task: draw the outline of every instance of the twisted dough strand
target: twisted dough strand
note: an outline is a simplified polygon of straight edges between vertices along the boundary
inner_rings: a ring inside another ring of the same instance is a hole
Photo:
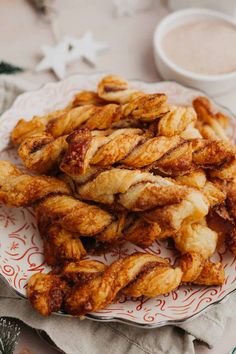
[[[85,260],[65,265],[63,268],[51,274],[36,274],[31,277],[28,284],[27,292],[29,300],[35,309],[43,315],[48,316],[54,311],[62,309],[73,315],[81,316],[89,312],[101,310],[121,294],[125,294],[132,297],[146,296],[153,297],[170,292],[181,284],[183,272],[180,267],[173,268],[165,259],[150,254],[140,253],[135,253],[123,259],[118,260],[107,266],[97,261]],[[201,274],[195,279],[195,283],[221,285],[224,280],[224,273],[221,265],[212,263],[208,261],[201,270]],[[53,295],[57,288],[59,292],[55,302]]]
[[[76,315],[82,315],[88,312],[98,310],[103,308],[114,300],[117,294],[121,291],[135,297],[142,295],[153,297],[170,291],[176,288],[181,282],[182,272],[180,268],[172,268],[167,261],[159,257],[153,255],[142,253],[136,253],[123,259],[116,261],[107,267],[97,266],[96,261],[91,265],[91,261],[84,261],[74,264],[66,266],[61,272],[67,279],[70,278],[70,273],[76,273],[77,277],[74,287],[66,294],[64,307],[68,313]],[[28,285],[28,297],[34,307],[44,315],[49,315],[54,309],[58,310],[58,305],[52,307],[44,305],[44,312],[41,306],[43,298],[45,300],[50,296],[48,292],[49,288],[53,286],[53,281],[49,282],[55,275],[44,275],[36,274],[30,278]],[[86,262],[89,264],[89,269],[83,269]],[[34,293],[37,292],[39,296],[35,298]],[[63,294],[60,298],[62,304]]]
[[[13,206],[17,207],[22,206],[31,205],[35,207],[36,212],[47,215],[57,223],[69,231],[76,232],[82,235],[90,236],[100,232],[113,222],[113,217],[107,212],[96,206],[89,205],[78,200],[70,196],[71,192],[69,187],[62,181],[52,177],[42,176],[32,176],[26,175],[9,162],[5,161],[0,161],[0,201],[9,206]]]
[[[178,136],[168,137],[162,136],[154,137],[150,137],[148,133],[144,133],[141,129],[127,128],[115,130],[101,131],[78,130],[67,137],[66,135],[55,139],[48,133],[40,133],[26,139],[18,149],[18,153],[24,164],[30,170],[40,173],[56,170],[62,160],[61,168],[70,175],[80,174],[85,172],[93,167],[106,168],[114,164],[118,164],[132,168],[144,168],[148,167],[168,175],[181,175],[201,166],[208,169],[215,169],[212,174],[223,178],[227,172],[228,178],[232,178],[235,164],[235,151],[229,144],[221,141],[216,141],[200,139],[186,140]]]
[[[216,249],[217,245],[218,238],[218,234],[207,226],[206,222],[202,221],[202,223],[195,223],[186,225],[173,236],[176,248],[180,251],[182,255],[180,263],[184,274],[183,274],[182,282],[192,282],[196,280],[199,276],[204,266],[206,261],[213,255]]]
[[[205,97],[198,97],[193,100],[193,106],[197,114],[198,119],[197,126],[203,137],[208,139],[212,139],[214,140],[219,139],[229,141],[229,139],[226,133],[226,129],[228,125],[228,118],[223,114],[219,112],[215,114],[213,112],[210,101]]]
[[[71,128],[64,130],[64,126],[68,126],[68,122],[73,120],[68,112],[68,117],[66,118],[62,116],[56,120],[52,120],[51,124],[55,129],[59,129],[57,133],[48,128],[46,132],[35,133],[31,136],[26,138],[22,143],[18,151],[19,155],[27,168],[40,173],[44,173],[55,167],[62,156],[67,147],[66,135],[60,136],[61,134],[66,134],[79,126],[78,120],[75,121],[75,125]],[[202,137],[194,132],[196,129],[192,127],[197,116],[191,107],[183,108],[185,107],[172,107],[170,113],[166,114],[160,119],[159,126],[159,134],[164,136],[171,137],[177,134],[181,134],[185,137],[190,138]],[[116,137],[116,143],[124,146],[125,141],[122,137],[126,138],[126,135],[129,135],[130,146],[129,149],[138,145],[141,140],[145,141],[145,135],[147,139],[148,134],[139,129],[118,129],[117,131],[97,132],[92,132],[91,134],[98,142],[100,134],[104,138],[100,142],[101,146],[108,143],[108,142]],[[93,127],[90,124],[89,129],[97,128],[101,129],[106,128],[111,124],[104,124],[104,119],[102,118],[101,124]],[[156,143],[156,148],[161,150],[161,137]],[[162,137],[163,143],[163,149],[166,149],[167,138]],[[150,153],[154,153],[155,147],[153,145],[154,139],[151,144],[152,149]],[[143,148],[149,148],[149,144],[147,143]],[[52,136],[59,136],[55,141]],[[85,110],[89,106],[81,107]],[[97,114],[97,119],[99,119],[99,114]],[[106,109],[101,107],[97,109]],[[82,153],[86,147],[83,147]],[[148,156],[148,152],[147,150],[146,156]],[[119,151],[121,152],[122,147]],[[93,121],[93,116],[91,118]],[[132,133],[134,134],[132,138]]]
[[[138,211],[151,209],[155,207],[173,204],[180,202],[184,197],[185,199],[190,189],[183,186],[179,186],[170,179],[156,176],[151,173],[125,169],[114,168],[109,170],[101,172],[93,179],[82,185],[78,185],[77,190],[82,199],[93,200],[101,203],[108,204],[118,203],[130,210]]]
[[[131,215],[127,218],[127,213],[121,213],[114,215],[96,206],[82,202],[70,196],[71,191],[67,184],[62,181],[55,178],[43,176],[29,176],[22,172],[9,162],[5,161],[0,161],[0,201],[9,206],[16,207],[29,205],[34,207],[39,225],[43,225],[46,228],[40,233],[45,235],[44,240],[46,248],[49,241],[56,249],[60,249],[61,256],[57,256],[61,259],[65,258],[63,254],[71,254],[68,259],[73,259],[73,254],[83,253],[82,245],[78,241],[74,242],[75,237],[84,236],[94,236],[99,241],[106,242],[110,242],[117,239],[126,240],[149,246],[160,234],[160,228],[156,225]],[[70,240],[71,252],[65,250],[64,239],[66,236]],[[48,259],[52,259],[51,264],[56,256],[48,254]],[[52,224],[58,229],[51,228]],[[55,237],[58,231],[58,238]],[[149,231],[146,234],[145,230]]]
[[[169,111],[169,106],[166,101],[166,96],[163,94],[150,94],[138,98],[124,105],[110,104],[102,106],[89,105],[74,107],[74,108],[57,111],[48,115],[40,117],[34,117],[32,120],[28,121],[21,119],[13,130],[11,136],[12,142],[15,144],[19,144],[23,142],[25,138],[37,133],[41,133],[45,131],[50,134],[55,138],[70,133],[81,126],[85,127],[91,130],[96,129],[101,129],[99,130],[110,128],[115,123],[128,119],[136,122],[151,122],[161,117]]]
[[[55,195],[60,195],[69,196],[71,193],[70,189],[64,182],[52,177],[44,176],[32,176],[25,174],[19,170],[16,166],[7,161],[0,161],[0,201],[9,206],[14,206],[16,207],[32,205],[37,203],[47,197]]]
[[[73,100],[69,106],[70,108],[75,107],[87,105],[94,105],[98,106],[107,104],[107,102],[101,98],[100,98],[96,92],[90,91],[81,91],[75,95]]]
[[[106,75],[98,84],[98,86],[97,91],[100,98],[109,102],[116,102],[122,104],[129,102],[129,101],[141,96],[146,95],[142,92],[138,91],[134,88],[130,87],[130,86],[127,81],[118,76],[112,75]]]
[[[184,174],[190,172],[193,168],[197,168],[201,167],[209,169],[213,169],[222,168],[235,159],[235,152],[232,146],[222,141],[216,141],[201,139],[196,139],[187,141],[178,136],[168,137],[160,136],[151,138],[142,134],[140,130],[136,129],[119,129],[108,135],[102,136],[98,136],[87,130],[78,130],[71,134],[67,139],[69,146],[61,164],[61,169],[68,174],[72,176],[84,174],[85,172],[93,167],[99,167],[106,168],[116,164],[130,168],[140,168],[147,167],[158,170],[169,175]]]
[[[54,172],[58,170],[58,167],[62,159],[64,154],[68,148],[68,144],[66,140],[67,134],[54,140],[53,136],[45,132],[41,133],[35,134],[25,139],[21,144],[18,150],[18,154],[27,169],[41,174],[44,173]]]
[[[69,231],[64,229],[58,225],[41,225],[38,223],[39,232],[43,240],[44,250],[44,258],[46,263],[51,266],[55,266],[58,264],[62,264],[66,262],[78,261],[79,260],[86,255],[86,251],[80,239],[78,234]]]

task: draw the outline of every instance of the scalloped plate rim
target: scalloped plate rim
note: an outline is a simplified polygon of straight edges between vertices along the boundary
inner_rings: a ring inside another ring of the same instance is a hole
[[[88,314],[82,317],[97,322],[116,322],[130,325],[131,326],[140,328],[149,329],[159,328],[168,325],[175,325],[189,322],[192,320],[197,318],[211,308],[224,303],[228,301],[230,296],[235,292],[236,292],[236,288],[219,300],[214,302],[207,305],[196,313],[181,320],[164,320],[159,322],[155,324],[139,323],[118,317],[112,316],[109,317],[97,316],[94,314]],[[14,293],[21,298],[28,301],[27,297],[22,294],[10,285],[2,274],[0,274],[0,279],[8,286],[12,293]],[[77,317],[61,312],[56,312],[58,313],[53,313],[53,315],[66,317],[71,318]]]

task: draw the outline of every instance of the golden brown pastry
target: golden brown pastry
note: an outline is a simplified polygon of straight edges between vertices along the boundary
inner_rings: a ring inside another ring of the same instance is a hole
[[[180,262],[179,264],[183,272],[182,282],[191,282],[204,285],[222,285],[225,279],[223,265],[219,262],[215,264],[209,261],[209,259],[214,253],[216,249],[218,240],[218,234],[207,226],[205,220],[202,220],[202,222],[190,224],[183,227],[174,237],[175,246],[181,253]]]
[[[207,169],[214,169],[221,168],[235,159],[235,150],[231,145],[222,141],[216,141],[201,139],[195,139],[190,141],[186,141],[179,136],[167,137],[162,136],[151,138],[146,136],[138,129],[130,129],[118,129],[108,135],[102,136],[88,130],[78,130],[68,136],[67,141],[69,146],[60,166],[63,171],[72,176],[83,174],[94,167],[105,168],[112,166],[114,164],[131,168],[147,168],[169,175],[179,175],[188,173],[192,170],[201,167]]]
[[[184,283],[190,283],[208,286],[217,285],[223,285],[225,280],[225,274],[223,264],[220,262],[214,263],[208,260],[206,260],[198,253],[193,252],[187,253],[181,256],[180,260],[179,265],[183,272],[182,281]]]
[[[168,105],[166,94],[148,94],[138,91],[121,78],[107,75],[99,82],[98,92],[80,91],[66,108],[41,117],[36,116],[30,121],[20,120],[12,133],[12,142],[20,146],[18,152],[26,168],[34,172],[55,174],[64,171],[63,180],[47,176],[29,176],[7,161],[0,161],[0,201],[9,206],[32,206],[35,211],[39,229],[44,243],[45,262],[55,268],[50,274],[36,274],[29,280],[28,295],[34,307],[43,315],[62,310],[78,316],[104,308],[122,293],[132,297],[146,296],[151,297],[171,291],[182,283],[190,283],[202,285],[223,285],[225,278],[223,264],[210,262],[210,258],[216,250],[218,239],[218,230],[210,226],[208,213],[217,215],[220,220],[229,224],[225,241],[228,248],[236,255],[236,213],[235,209],[236,195],[235,179],[236,167],[235,147],[229,144],[226,132],[228,118],[221,113],[214,112],[209,101],[202,96],[193,100],[193,108]],[[174,269],[166,260],[149,254],[137,253],[116,261],[109,266],[96,261],[81,260],[86,254],[85,248],[90,244],[96,248],[108,249],[115,242],[129,241],[144,247],[150,246],[154,240],[172,237],[176,248],[180,253],[179,265]]]
[[[136,253],[116,261],[102,271],[96,268],[94,277],[94,265],[91,266],[92,272],[86,270],[80,269],[80,262],[74,265],[74,269],[77,273],[81,273],[79,279],[83,278],[82,285],[80,279],[66,295],[64,299],[64,307],[67,313],[80,316],[92,311],[96,311],[103,308],[114,300],[117,295],[121,291],[126,294],[135,297],[143,295],[150,297],[154,297],[158,295],[163,294],[175,289],[181,283],[182,272],[180,268],[174,268],[165,260],[159,257],[153,255],[142,253]],[[41,314],[46,315],[50,314],[50,309],[48,306],[48,292],[41,292],[39,302],[34,301],[35,295],[35,291],[39,291],[37,281],[39,282],[40,275],[35,275],[29,280],[28,291],[28,297],[32,304]],[[53,275],[44,275],[49,278],[42,277],[42,282],[47,287],[53,283]],[[68,267],[61,273],[63,278],[64,273],[68,274]],[[84,268],[86,261],[82,261]],[[69,272],[72,271],[70,266]]]
[[[193,106],[197,114],[198,120],[197,127],[204,138],[216,140],[219,139],[227,141],[229,140],[225,131],[228,125],[228,117],[223,114],[219,112],[215,114],[212,109],[210,101],[205,97],[198,97],[193,100]]]
[[[66,282],[62,281],[58,275],[45,274],[37,273],[30,277],[27,288],[27,296],[29,300],[33,306],[41,315],[46,316],[50,315],[52,312],[56,312],[60,310],[63,302],[64,297],[66,290]]]
[[[52,177],[46,176],[32,176],[25,174],[19,170],[16,166],[7,161],[0,161],[0,201],[6,205],[15,207],[32,205],[44,199],[48,196],[58,195],[62,195],[67,196],[71,194],[70,188],[62,181],[58,179]]]
[[[201,255],[203,259],[207,259],[211,257],[214,253],[216,249],[218,238],[218,236],[216,232],[212,230],[207,226],[203,224],[199,223],[192,223],[194,224],[189,224],[181,228],[179,232],[174,236],[174,240],[176,248],[183,254],[186,253],[191,253],[195,252]]]
[[[78,234],[68,231],[64,229],[60,226],[51,224],[47,225],[44,221],[44,219],[40,220],[39,214],[38,216],[38,226],[40,234],[43,240],[44,250],[44,257],[45,261],[48,265],[53,266],[67,262],[78,261],[86,255],[86,251],[80,239]]]
[[[15,127],[11,133],[11,140],[13,144],[18,145],[22,143],[26,138],[31,136],[45,131],[45,128],[50,121],[56,119],[54,118],[59,117],[67,114],[70,110],[70,108],[64,108],[66,109],[57,110],[46,115],[42,116],[35,116],[30,120],[26,121],[25,119],[21,118],[17,123]]]
[[[195,111],[190,107],[182,107],[170,106],[170,113],[168,113],[162,118],[158,124],[158,135],[172,136],[176,134],[182,134],[184,139],[200,138],[201,136],[200,132],[196,129],[194,125],[197,117]],[[110,102],[115,102],[123,104],[128,102],[138,97],[146,95],[145,93],[138,91],[134,88],[130,86],[128,82],[121,78],[117,76],[112,75],[108,75],[101,80],[98,85],[98,94],[101,98]]]
[[[166,96],[163,94],[150,94],[142,97],[139,97],[128,103],[121,106],[116,104],[109,104],[102,106],[88,105],[80,106],[69,109],[67,108],[63,111],[57,111],[46,116],[36,117],[29,121],[21,119],[13,130],[11,136],[12,142],[15,144],[21,144],[25,139],[33,134],[40,133],[45,131],[53,136],[54,138],[62,136],[70,133],[82,126],[91,130],[98,129],[100,130],[110,128],[115,123],[128,119],[136,122],[151,122],[161,117],[170,110],[166,100]]]
[[[220,262],[214,263],[208,260],[204,263],[204,266],[199,276],[192,282],[195,284],[210,286],[216,285],[221,286],[224,284],[225,278],[224,265]]]
[[[25,139],[20,146],[18,150],[18,154],[27,169],[41,174],[46,173],[52,173],[58,170],[58,167],[68,147],[68,144],[66,140],[67,136],[65,135],[56,139],[53,138],[53,136],[44,132],[42,133],[35,134]]]
[[[98,86],[97,91],[100,98],[109,102],[115,102],[121,104],[127,103],[128,102],[138,97],[144,96],[146,94],[130,86],[128,82],[122,78],[118,76],[112,75],[108,75],[104,77],[103,77],[101,81],[98,83]]]
[[[172,180],[158,176],[156,176],[151,173],[138,170],[130,170],[126,169],[112,168],[112,169],[101,172],[91,180],[77,187],[77,191],[81,198],[85,200],[91,200],[106,204],[112,204],[117,203],[128,209],[128,210],[139,211],[151,209],[154,207],[168,205],[178,203],[188,194],[189,190],[187,187],[178,185]]]
[[[126,219],[126,224],[124,229],[123,232],[125,240],[129,241],[140,246],[145,248],[152,245],[155,240],[157,239],[161,239],[166,237],[167,231],[163,232],[160,227],[157,223],[150,223],[143,218],[139,215],[135,215],[131,214]]]
[[[102,231],[111,224],[115,218],[110,214],[104,210],[94,205],[89,205],[70,196],[71,190],[66,183],[53,177],[43,176],[31,176],[23,173],[12,164],[6,161],[0,161],[0,202],[10,206],[34,206],[36,212],[46,216],[67,230],[86,236],[92,236]]]
[[[201,190],[205,195],[206,196],[211,207],[222,204],[225,201],[226,197],[226,192],[224,188],[220,187],[216,180],[207,180],[206,172],[202,169],[198,169],[193,171],[188,174],[181,176],[176,177],[176,181],[181,184],[196,188]]]
[[[218,178],[224,181],[231,181],[235,178],[236,174],[236,159],[232,159],[234,160],[228,162],[225,164],[224,164],[217,169],[210,171],[210,176],[214,178]]]
[[[50,274],[37,274],[32,276],[29,281],[27,290],[29,299],[34,308],[41,314],[46,316],[51,314],[51,312],[56,310],[55,302],[51,300],[49,288],[53,291],[55,282],[60,280],[58,285],[60,297],[58,303],[60,303],[62,310],[73,315],[82,316],[90,312],[97,311],[103,309],[122,293],[132,297],[138,297],[142,296],[153,297],[170,292],[180,285],[182,280],[183,272],[180,267],[173,268],[166,259],[145,253],[134,253],[107,266],[97,261],[83,260],[66,264]],[[224,281],[224,272],[221,263],[216,264],[206,261],[201,268],[199,275],[195,278],[194,283],[205,285],[222,285]],[[191,259],[182,260],[181,268],[186,271],[191,263]]]
[[[193,154],[193,159],[195,164],[199,166],[204,168],[215,169],[221,168],[234,161],[235,159],[235,147],[232,145],[222,140],[198,139],[192,140]]]
[[[67,169],[74,167],[76,173],[79,169],[80,163],[84,174],[85,168],[83,158],[89,163],[88,158],[90,154],[92,159],[94,154],[95,161],[98,157],[97,166],[106,166],[118,162],[126,164],[128,166],[133,164],[133,168],[146,166],[159,159],[170,151],[176,148],[170,156],[168,155],[169,160],[174,159],[177,152],[178,154],[178,163],[175,164],[177,172],[181,173],[190,168],[192,163],[192,152],[191,145],[185,142],[178,136],[169,138],[163,137],[148,139],[141,129],[127,128],[113,131],[96,131],[90,132],[86,130],[81,130],[69,136],[63,136],[55,139],[48,133],[35,134],[34,136],[25,139],[18,149],[18,153],[24,164],[29,170],[40,173],[50,172],[58,166],[63,157],[64,153],[68,150],[63,163]],[[164,159],[162,163],[163,166],[169,163]],[[172,166],[171,172],[173,175],[174,170]],[[129,158],[130,153],[134,148],[133,152]],[[69,141],[69,151],[68,145],[67,141]],[[184,164],[180,162],[185,160]],[[162,165],[160,160],[159,166]]]
[[[199,220],[207,214],[209,209],[209,203],[206,197],[197,189],[179,185],[172,180],[141,171],[114,168],[109,170],[101,172],[83,184],[78,184],[76,190],[81,199],[88,200],[110,205],[118,211],[121,205],[125,209],[138,212],[142,212],[142,215],[147,222],[158,224],[150,229],[154,232],[149,234],[152,240],[158,229],[159,231],[158,238],[166,237],[179,230],[185,223]],[[136,222],[128,231],[126,235],[127,239],[132,240],[134,239],[130,232],[136,230],[136,238],[138,234]]]
[[[70,195],[71,191],[66,183],[53,177],[41,176],[29,176],[22,172],[9,162],[5,161],[0,161],[0,201],[9,206],[33,206],[36,212],[36,217],[40,220],[44,220],[40,223],[48,227],[55,226],[60,226],[63,230],[50,228],[49,237],[51,237],[50,244],[54,244],[55,249],[60,249],[58,256],[60,259],[65,258],[62,253],[67,254],[69,259],[74,258],[69,254],[76,254],[76,258],[83,253],[82,245],[77,241],[72,241],[79,236],[94,237],[99,241],[106,242],[111,242],[118,239],[125,240],[129,240],[133,242],[137,239],[137,244],[149,245],[160,235],[160,228],[156,225],[150,225],[150,222],[142,220],[141,222],[137,217],[127,216],[127,212],[121,212],[116,214],[112,214],[97,206],[88,204],[76,199]],[[71,241],[67,243],[68,249],[61,247],[65,236]],[[204,208],[207,208],[207,202],[199,213],[207,213]],[[161,231],[166,233],[170,233],[166,225]],[[192,210],[194,212],[193,219],[198,215],[197,208]],[[48,258],[53,259],[54,256],[49,254],[53,250],[48,250]],[[146,228],[150,233],[142,234]],[[45,247],[47,247],[46,240]]]
[[[70,108],[75,107],[87,105],[94,105],[99,106],[107,104],[107,102],[101,98],[100,98],[96,92],[90,91],[81,91],[75,95],[73,100],[71,104],[70,103]]]
[[[128,82],[118,76],[108,75],[101,80],[98,85],[98,95],[105,100],[119,103],[123,104],[129,102],[134,99],[140,97],[148,95],[129,86]],[[182,107],[170,106],[170,112],[163,117],[158,124],[158,131],[159,135],[170,136],[183,132],[188,126],[196,121],[196,114],[194,110],[190,107]],[[199,135],[196,137],[200,137]]]
[[[192,107],[186,107],[170,106],[170,112],[166,114],[162,117],[158,123],[158,135],[160,135],[170,137],[179,134],[186,131],[186,129],[190,126],[194,126],[195,123],[197,119],[196,113]],[[197,137],[201,137],[201,135],[199,136]]]

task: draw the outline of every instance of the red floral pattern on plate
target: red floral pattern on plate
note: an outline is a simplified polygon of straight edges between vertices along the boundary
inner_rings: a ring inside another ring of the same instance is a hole
[[[236,259],[222,248],[214,257],[213,260],[221,260],[224,264],[226,275],[226,281],[222,287],[182,286],[168,294],[151,299],[141,297],[137,299],[123,297],[104,309],[90,315],[98,320],[117,320],[152,327],[157,327],[165,324],[182,321],[198,314],[212,304],[223,300],[226,296],[236,289]],[[50,268],[44,263],[42,242],[38,233],[32,208],[23,208],[13,209],[0,205],[0,273],[14,290],[24,296],[26,295],[26,284],[30,276],[36,272],[47,272]],[[20,166],[20,162],[17,156],[16,149],[8,146],[10,132],[20,117],[29,119],[35,114],[44,114],[55,109],[65,107],[77,91],[95,89],[98,82],[102,75],[87,76],[80,75],[73,76],[62,82],[49,84],[37,91],[26,93],[18,97],[11,109],[4,113],[0,119],[0,159],[10,160]],[[189,105],[194,97],[204,94],[173,82],[145,83],[135,81],[133,85],[146,92],[164,92],[168,95],[169,101],[173,104]],[[108,264],[133,252],[141,249],[131,243],[127,243],[121,247],[115,247],[108,253],[93,258]],[[174,264],[177,252],[166,242],[155,241],[153,245],[144,251],[158,255],[170,260]],[[231,138],[236,137],[236,123],[232,117],[229,132]]]

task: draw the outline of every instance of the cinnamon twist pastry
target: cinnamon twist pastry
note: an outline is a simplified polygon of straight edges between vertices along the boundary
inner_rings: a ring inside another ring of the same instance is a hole
[[[168,137],[160,136],[152,138],[146,136],[138,129],[119,129],[106,136],[100,136],[88,130],[78,130],[71,134],[67,139],[69,146],[60,167],[66,173],[72,176],[81,175],[93,167],[106,168],[116,164],[130,168],[148,168],[159,171],[167,175],[175,175],[188,173],[193,169],[201,167],[208,169],[213,169],[222,168],[235,159],[235,150],[231,145],[221,141],[216,141],[201,139],[195,139],[190,141],[186,141],[178,136]]]
[[[225,275],[224,268],[221,262],[214,263],[209,260],[204,259],[197,253],[191,252],[193,253],[187,253],[183,255],[180,259],[179,265],[183,272],[182,283],[190,283],[197,284],[207,286],[219,285],[223,285],[225,280]]]
[[[211,208],[221,204],[225,202],[226,196],[226,191],[221,187],[220,189],[219,183],[217,183],[213,181],[207,180],[206,172],[202,169],[198,169],[185,175],[176,177],[176,181],[181,184],[196,188],[202,191],[207,198]]]
[[[62,181],[52,177],[46,176],[32,176],[25,174],[19,170],[16,166],[7,161],[0,161],[0,201],[6,205],[16,207],[33,205],[42,201],[42,202],[48,197],[52,197],[52,199],[55,195],[64,196],[70,198],[71,191],[69,187]]]
[[[75,107],[87,105],[91,105],[100,106],[107,104],[107,103],[104,99],[100,98],[96,92],[90,91],[81,91],[75,95],[73,100],[69,106],[70,108]]]
[[[155,135],[160,135],[169,137],[180,134],[184,136],[185,135],[189,135],[189,130],[192,129],[191,138],[200,138],[202,137],[200,133],[197,129],[194,129],[195,124],[197,119],[196,113],[192,107],[188,107],[174,106],[172,105],[169,112],[164,115],[157,123],[157,134]],[[194,130],[194,136],[192,135]]]
[[[65,266],[60,275],[54,275],[36,274],[30,278],[27,291],[29,300],[36,309],[43,315],[48,315],[53,311],[58,311],[61,307],[65,308],[66,312],[71,314],[80,316],[92,311],[96,311],[102,309],[113,301],[119,292],[135,297],[143,296],[154,297],[163,294],[175,289],[181,283],[182,272],[179,267],[174,268],[165,260],[161,258],[150,254],[140,253],[135,253],[123,259],[116,261],[109,266],[102,265],[98,262],[92,261],[83,261]],[[59,279],[64,279],[70,280],[76,284],[66,292],[65,280],[61,280],[61,285]],[[55,302],[51,293],[54,293],[55,283],[60,292]]]
[[[227,178],[232,178],[235,169],[236,169],[234,149],[228,144],[218,141],[195,139],[191,141],[186,141],[179,136],[167,137],[162,136],[154,137],[150,137],[148,133],[144,133],[141,129],[131,128],[103,131],[77,130],[68,137],[64,136],[55,139],[48,133],[35,134],[35,135],[26,139],[18,149],[18,153],[24,164],[30,170],[40,173],[45,173],[50,171],[57,170],[60,163],[65,154],[65,158],[61,166],[64,171],[71,175],[72,174],[84,173],[90,166],[100,167],[104,168],[119,163],[130,168],[135,168],[146,167],[156,169],[165,174],[170,175],[175,175],[184,174],[195,168],[199,165],[205,168],[217,168],[217,170],[212,171],[212,175],[223,179],[227,173]]]
[[[236,179],[233,180],[229,181],[220,181],[220,185],[224,190],[226,194],[226,198],[224,203],[213,208],[212,212],[208,216],[208,222],[213,229],[219,233],[220,237],[221,244],[225,243],[227,249],[231,251],[236,256],[236,206],[235,208],[236,202]]]
[[[212,263],[209,259],[214,253],[216,249],[218,240],[218,234],[207,226],[206,222],[203,218],[201,222],[190,224],[183,227],[178,233],[174,235],[174,240],[176,248],[180,251],[182,255],[180,258],[179,265],[183,271],[182,282],[193,283],[205,285],[214,285],[216,284],[221,285],[224,283],[225,277],[223,265],[220,262],[216,263]]]
[[[196,114],[191,107],[180,107],[170,106],[170,112],[163,117],[158,124],[158,134],[166,136],[172,136],[183,132],[184,138],[201,138],[201,135],[198,130],[193,127],[196,121]],[[98,93],[99,97],[110,102],[116,102],[122,104],[129,102],[138,97],[142,97],[148,94],[138,91],[130,86],[127,81],[117,76],[112,75],[108,75],[101,80],[98,85]]]
[[[173,180],[137,170],[131,170],[114,168],[100,173],[92,180],[82,185],[78,185],[77,191],[81,198],[87,200],[91,200],[106,204],[112,204],[117,203],[129,210],[138,211],[150,210],[156,207],[163,207],[179,203],[183,200],[194,199],[193,195],[197,198],[202,201],[202,207],[207,204],[202,197],[202,194],[194,189],[176,184]],[[206,210],[208,208],[202,208]]]
[[[102,106],[88,105],[80,106],[69,109],[61,110],[42,117],[34,117],[32,120],[28,121],[21,119],[13,130],[11,136],[12,142],[15,144],[20,144],[28,137],[38,133],[46,132],[51,134],[54,138],[62,136],[70,133],[82,126],[91,130],[96,129],[100,129],[100,130],[109,128],[114,124],[128,119],[134,121],[134,123],[141,122],[151,122],[161,117],[169,111],[169,106],[166,101],[167,97],[163,94],[150,94],[138,98],[124,105],[110,104]]]
[[[145,95],[145,93],[139,91],[134,88],[130,87],[129,83],[125,80],[118,76],[112,75],[106,75],[98,84],[98,86],[97,91],[100,98],[109,102],[115,102],[121,104],[127,103],[128,102],[138,97],[141,97]]]
[[[58,264],[62,264],[66,262],[78,261],[86,255],[86,251],[79,237],[80,235],[76,233],[63,229],[60,225],[51,225],[53,224],[46,225],[40,221],[44,220],[38,217],[38,227],[40,235],[43,239],[44,251],[44,259],[47,264],[51,266],[55,266]]]
[[[225,277],[223,265],[220,262],[216,263],[212,263],[209,259],[214,253],[216,249],[218,240],[218,234],[213,230],[208,227],[205,220],[202,220],[202,222],[190,224],[183,227],[174,237],[175,246],[181,253],[179,265],[183,271],[182,282],[202,284],[203,285],[214,285],[216,284],[221,285],[224,283]]]
[[[210,171],[210,176],[213,178],[218,178],[224,181],[229,181],[230,183],[233,179],[234,180],[236,173],[236,158],[235,158],[231,161],[229,161],[224,164],[217,169]]]
[[[149,246],[158,237],[161,231],[160,227],[157,225],[131,215],[127,216],[127,212],[122,212],[114,215],[96,206],[87,204],[72,197],[70,188],[62,181],[52,177],[40,176],[32,176],[26,175],[9,162],[0,160],[0,201],[9,206],[15,207],[26,206],[33,206],[36,212],[36,216],[44,243],[46,249],[48,249],[48,244],[53,246],[58,255],[53,254],[53,250],[48,250],[46,256],[49,263],[54,264],[56,258],[63,259],[68,258],[69,260],[77,258],[84,253],[82,245],[78,239],[79,236],[94,237],[99,241],[104,242],[111,242],[118,239],[131,241],[141,245]],[[66,246],[64,242],[65,238],[69,239]],[[161,232],[167,232],[166,229]]]
[[[54,140],[53,136],[45,132],[41,133],[35,134],[25,139],[20,146],[18,150],[18,154],[22,161],[25,167],[30,170],[41,174],[46,173],[53,173],[57,171],[61,161],[64,155],[68,148],[68,144],[66,140],[67,134]]]
[[[91,236],[102,231],[111,224],[114,218],[107,212],[96,206],[86,204],[70,196],[71,192],[69,187],[64,182],[52,177],[42,176],[30,176],[23,173],[13,165],[6,161],[0,161],[0,201],[9,206],[17,207],[22,206],[34,206],[37,213],[48,215],[56,223],[69,231],[75,232],[80,235]]]
[[[46,115],[41,117],[37,116],[33,117],[30,121],[26,121],[22,119],[18,122],[11,134],[11,139],[14,144],[18,145],[24,141],[28,137],[32,135],[39,134],[44,132],[45,128],[50,121],[67,114],[71,109],[80,106],[90,105],[97,106],[105,105],[107,102],[100,98],[96,92],[88,91],[83,91],[76,94],[72,102],[68,104],[66,108],[59,110],[54,111]]]
[[[137,211],[142,211],[142,215],[147,222],[158,224],[159,232],[158,238],[166,237],[178,231],[181,227],[187,223],[196,221],[201,219],[208,214],[209,208],[209,203],[205,195],[194,188],[179,185],[168,179],[148,173],[117,168],[102,172],[84,184],[77,186],[77,192],[82,199],[87,200],[92,200],[100,203],[107,204],[119,209],[119,204],[128,210]]]
[[[228,125],[228,117],[221,113],[220,112],[214,113],[213,112],[210,101],[205,97],[198,97],[193,100],[193,106],[197,114],[198,120],[197,127],[201,133],[204,138],[216,140],[217,139],[228,141],[230,140],[227,136],[226,129]]]
[[[28,169],[40,173],[45,173],[57,168],[63,156],[68,148],[68,140],[70,143],[70,150],[74,157],[78,158],[78,154],[82,161],[85,154],[93,154],[100,153],[105,150],[109,156],[105,156],[105,167],[108,163],[106,159],[110,158],[109,165],[120,161],[123,162],[121,158],[126,158],[124,162],[128,165],[133,164],[133,167],[142,167],[150,164],[159,159],[173,149],[172,158],[174,153],[174,148],[177,148],[178,162],[182,156],[182,161],[186,161],[180,165],[176,163],[176,168],[188,168],[188,155],[190,154],[191,146],[178,136],[168,137],[163,136],[152,138],[149,133],[139,129],[131,128],[103,131],[94,131],[90,132],[86,130],[81,130],[67,138],[67,135],[54,139],[51,135],[47,133],[34,134],[34,135],[25,139],[18,149],[18,153],[24,164]],[[140,162],[138,160],[139,155],[144,155]],[[131,160],[129,164],[129,154],[131,152]],[[69,151],[67,156],[71,158]],[[98,164],[102,164],[103,162],[98,161]],[[133,162],[132,157],[136,159]]]
[[[82,316],[89,312],[101,310],[121,294],[133,297],[138,297],[143,295],[149,297],[153,297],[170,292],[181,284],[183,274],[180,267],[173,268],[168,262],[162,258],[150,254],[140,253],[135,253],[106,266],[98,261],[84,260],[67,264],[60,269],[49,274],[43,274],[39,273],[32,276],[29,281],[27,290],[28,298],[35,309],[42,315],[47,316],[56,311],[62,310],[73,315]],[[195,279],[194,283],[206,285],[221,285],[224,280],[224,273],[221,265],[212,263],[207,261],[203,267],[199,276]],[[188,266],[187,261],[184,266]]]

